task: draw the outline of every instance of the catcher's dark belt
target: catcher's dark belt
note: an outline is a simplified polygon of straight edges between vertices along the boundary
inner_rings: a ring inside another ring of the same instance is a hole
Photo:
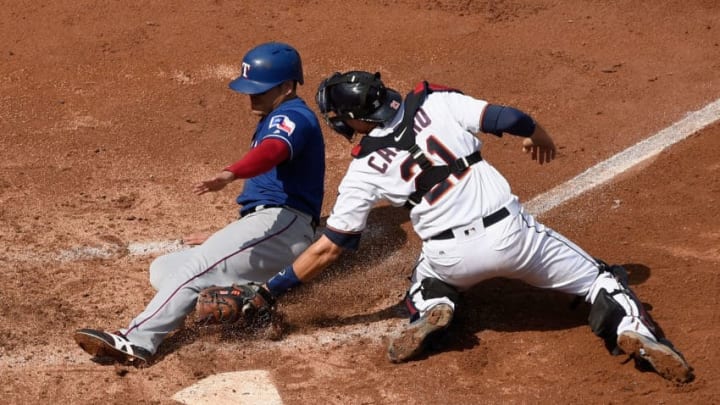
[[[485,228],[486,228],[500,221],[510,215],[509,211],[505,206],[497,211],[483,218],[482,221]],[[427,239],[430,240],[442,240],[453,239],[454,235],[453,230],[449,228]]]

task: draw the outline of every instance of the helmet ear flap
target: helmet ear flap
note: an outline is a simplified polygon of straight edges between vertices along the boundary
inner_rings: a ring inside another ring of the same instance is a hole
[[[343,82],[341,73],[335,72],[332,76],[322,81],[319,86],[316,95],[316,102],[320,111],[324,118],[326,123],[330,128],[350,141],[355,131],[349,126],[339,117],[329,117],[328,115],[331,111],[335,112],[333,104],[328,92],[328,88]]]
[[[328,87],[332,86],[342,74],[335,72],[332,76],[326,79],[321,82],[316,93],[316,102],[321,113],[325,114],[329,113],[332,109],[332,104],[328,94]]]

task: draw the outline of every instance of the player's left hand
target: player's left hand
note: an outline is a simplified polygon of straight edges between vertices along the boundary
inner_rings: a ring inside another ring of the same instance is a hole
[[[191,246],[199,245],[205,242],[212,234],[211,232],[196,232],[189,234],[182,237],[182,244],[186,245]]]
[[[201,181],[193,186],[193,192],[198,195],[204,194],[208,192],[213,192],[218,191],[224,188],[224,187],[235,179],[234,173],[227,171],[223,171],[209,179]]]

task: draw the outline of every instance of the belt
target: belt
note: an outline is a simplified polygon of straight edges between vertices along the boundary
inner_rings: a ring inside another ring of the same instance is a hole
[[[267,204],[265,205],[258,205],[247,209],[240,212],[240,217],[244,217],[255,212],[265,209],[274,208],[284,208],[292,210],[296,212],[301,213],[301,211],[292,208],[286,205],[278,204]],[[318,226],[318,223],[311,215],[307,214],[306,215],[311,218],[311,225],[315,230]]]
[[[286,208],[286,206],[285,205],[277,204],[269,204],[265,205],[260,205],[254,206],[245,210],[241,211],[240,216],[243,217],[245,216],[264,209],[275,208]]]
[[[505,206],[497,211],[483,218],[482,221],[485,228],[489,227],[494,224],[509,216],[510,212]],[[454,237],[453,229],[449,228],[427,239],[428,240],[442,240],[453,239]]]

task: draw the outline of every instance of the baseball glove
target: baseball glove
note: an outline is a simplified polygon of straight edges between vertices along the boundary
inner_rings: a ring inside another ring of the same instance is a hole
[[[196,314],[197,322],[204,325],[217,324],[228,324],[242,321],[247,324],[270,321],[275,309],[275,300],[270,293],[257,283],[250,283],[246,284],[235,284],[231,286],[215,286],[207,288],[201,291],[198,297],[196,307]]]

